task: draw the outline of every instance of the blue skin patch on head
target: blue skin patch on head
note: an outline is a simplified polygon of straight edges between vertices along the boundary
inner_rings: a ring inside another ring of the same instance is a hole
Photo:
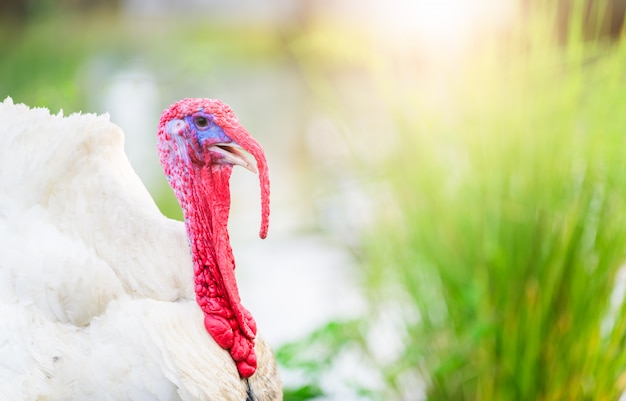
[[[168,144],[170,151],[169,155],[171,164],[176,163],[175,158],[179,157],[186,165],[212,163],[218,163],[225,157],[219,150],[206,153],[208,148],[216,144],[236,144],[230,137],[226,135],[223,129],[213,121],[213,115],[198,112],[191,116],[187,116],[182,119],[174,119],[168,122],[165,129],[170,133],[171,138]]]
[[[220,143],[233,143],[232,139],[226,135],[221,127],[213,122],[213,116],[209,114],[197,113],[195,115],[184,117],[187,123],[195,133],[198,142],[202,147],[208,140],[211,144]]]

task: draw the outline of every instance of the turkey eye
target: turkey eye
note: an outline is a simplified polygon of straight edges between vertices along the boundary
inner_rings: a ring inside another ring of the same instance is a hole
[[[208,119],[204,117],[196,117],[194,120],[196,127],[200,128],[204,128],[208,127],[209,123]]]

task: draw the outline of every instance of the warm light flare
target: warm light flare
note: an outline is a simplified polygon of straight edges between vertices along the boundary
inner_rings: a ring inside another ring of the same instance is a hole
[[[507,24],[511,19],[514,13],[514,2],[503,0],[393,0],[373,5],[372,14],[377,36],[381,36],[388,40],[400,49],[416,49],[430,56],[449,56],[453,57],[463,52],[472,41],[476,39],[479,34]]]

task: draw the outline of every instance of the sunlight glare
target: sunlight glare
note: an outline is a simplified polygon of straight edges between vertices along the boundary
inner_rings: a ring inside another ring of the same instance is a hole
[[[375,3],[373,12],[379,30],[396,45],[401,48],[413,47],[417,46],[419,50],[433,56],[454,57],[465,50],[467,46],[477,33],[486,27],[503,25],[512,13],[512,2],[505,0],[390,0],[383,3]]]

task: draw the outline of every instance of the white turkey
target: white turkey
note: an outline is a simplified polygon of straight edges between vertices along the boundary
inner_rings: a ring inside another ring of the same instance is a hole
[[[104,115],[51,115],[47,109],[31,109],[8,98],[0,106],[0,254],[0,400],[180,400],[269,401],[282,399],[282,388],[271,349],[256,333],[256,324],[240,300],[233,271],[235,265],[226,230],[230,199],[228,180],[234,164],[259,172],[262,198],[262,237],[266,235],[269,210],[269,184],[263,150],[238,122],[230,108],[220,101],[207,99],[184,99],[163,112],[158,130],[158,149],[164,171],[182,206],[186,224],[163,217],[123,153],[123,132]]]

